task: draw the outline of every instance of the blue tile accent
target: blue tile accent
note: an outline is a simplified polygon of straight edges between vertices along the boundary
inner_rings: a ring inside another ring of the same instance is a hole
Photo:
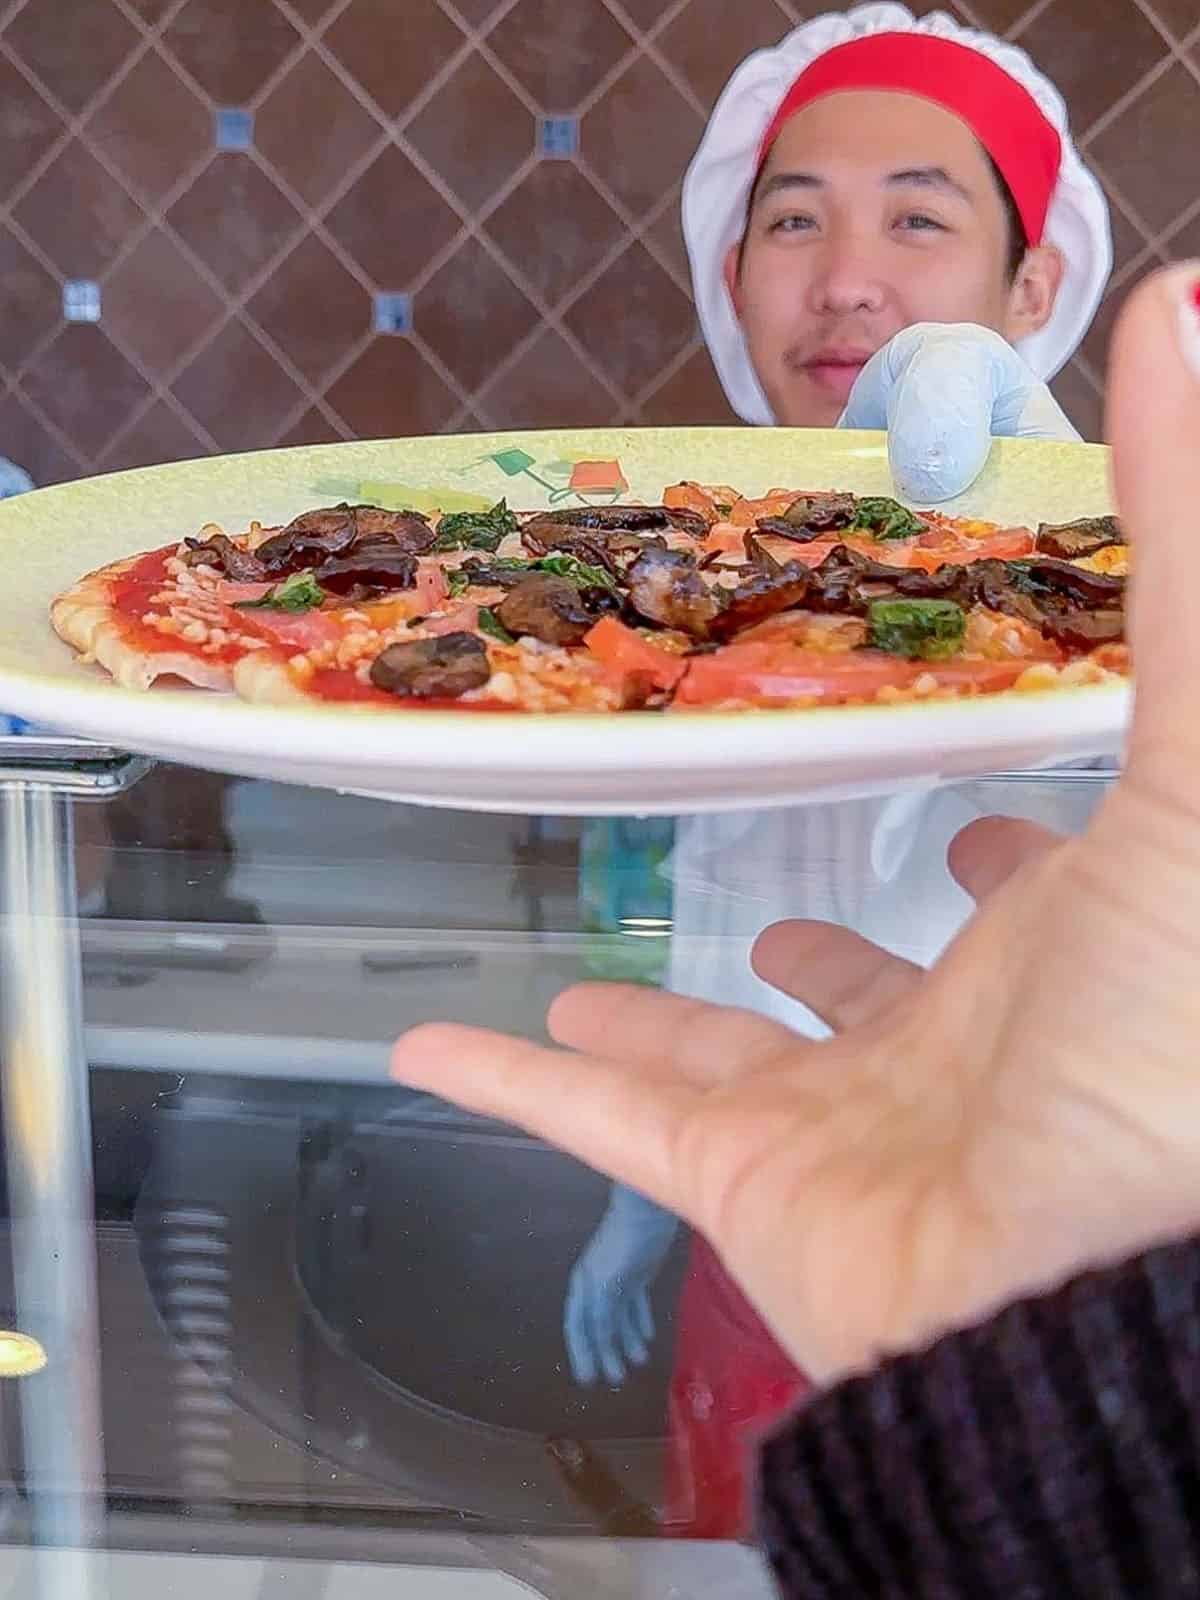
[[[217,108],[214,113],[214,142],[218,150],[233,151],[244,151],[252,147],[254,135],[254,111],[237,108]]]
[[[373,325],[375,333],[406,334],[412,331],[412,303],[410,294],[399,292],[379,292],[374,295]]]
[[[539,137],[539,148],[543,157],[560,159],[573,157],[579,149],[578,117],[547,117],[540,120]]]
[[[63,286],[63,316],[67,322],[99,322],[101,317],[101,290],[99,284],[91,280],[67,280]]]

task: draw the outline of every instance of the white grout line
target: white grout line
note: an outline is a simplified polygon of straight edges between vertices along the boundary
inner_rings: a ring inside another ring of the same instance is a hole
[[[37,162],[33,163],[0,209],[0,215],[10,214],[62,153],[74,138],[79,137],[95,110],[99,109],[142,58],[150,52],[151,44],[146,37],[141,38],[111,77],[97,89],[78,114],[72,112],[37,76],[5,38],[0,37],[0,52],[65,124],[63,132],[58,135]]]
[[[351,5],[353,0],[342,0],[314,25],[306,22],[297,15],[285,18],[298,30],[299,38],[289,49],[273,71],[263,80],[245,104],[245,109],[256,113],[273,92],[282,84],[322,35]]]
[[[1113,181],[1106,168],[1102,166],[1093,153],[1089,152],[1086,157],[1087,165],[1100,182],[1109,200],[1143,239],[1148,246],[1152,246],[1159,232],[1143,218],[1120,187]]]
[[[19,382],[13,381],[6,392],[27,411],[68,457],[73,459],[85,474],[91,470],[93,462],[59,426],[52,421],[37,401],[27,394]]]
[[[1078,142],[1081,149],[1086,149],[1095,139],[1101,135],[1181,59],[1178,49],[1168,48],[1164,56],[1104,111],[1083,133]]]
[[[1179,43],[1169,26],[1159,17],[1150,0],[1132,0],[1132,4],[1140,11],[1145,18],[1157,31],[1171,50],[1175,51],[1178,47]]]
[[[1030,25],[1035,21],[1053,4],[1055,0],[1034,0],[1033,4],[1014,21],[1004,33],[1004,38],[1015,43]]]

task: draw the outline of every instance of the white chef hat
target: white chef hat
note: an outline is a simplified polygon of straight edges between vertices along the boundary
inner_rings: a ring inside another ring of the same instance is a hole
[[[1097,181],[1085,167],[1070,138],[1066,108],[1061,96],[1021,50],[936,12],[917,20],[902,4],[875,3],[818,17],[793,29],[777,47],[756,51],[738,67],[719,99],[683,186],[683,222],[701,328],[728,398],[743,420],[762,425],[774,420],[753,368],[722,271],[727,254],[744,232],[749,198],[757,173],[783,123],[798,109],[827,94],[852,89],[883,89],[919,95],[952,111],[973,130],[1009,186],[1030,242],[1057,244],[1065,260],[1065,273],[1052,316],[1044,328],[1020,341],[1021,355],[1046,380],[1070,358],[1092,321],[1111,269],[1112,251],[1107,202]]]

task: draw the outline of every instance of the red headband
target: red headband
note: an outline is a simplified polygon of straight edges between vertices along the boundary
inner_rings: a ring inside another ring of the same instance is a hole
[[[759,170],[784,124],[805,105],[839,91],[874,89],[912,94],[944,107],[967,125],[991,157],[1011,191],[1030,245],[1041,241],[1050,202],[1058,177],[1062,151],[1062,138],[1026,88],[985,54],[968,46],[923,32],[871,34],[831,49],[812,62],[795,80],[772,120],[760,146]]]

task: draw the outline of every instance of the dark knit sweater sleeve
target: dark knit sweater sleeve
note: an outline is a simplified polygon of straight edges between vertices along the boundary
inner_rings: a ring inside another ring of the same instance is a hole
[[[870,1375],[850,1379],[812,1399],[766,1442],[761,1455],[760,1532],[777,1581],[788,1600],[1149,1600],[1200,1596],[1200,1238],[1153,1250],[1118,1267],[1091,1272],[1044,1296],[1015,1303],[978,1326],[949,1335],[921,1353],[891,1359]]]

